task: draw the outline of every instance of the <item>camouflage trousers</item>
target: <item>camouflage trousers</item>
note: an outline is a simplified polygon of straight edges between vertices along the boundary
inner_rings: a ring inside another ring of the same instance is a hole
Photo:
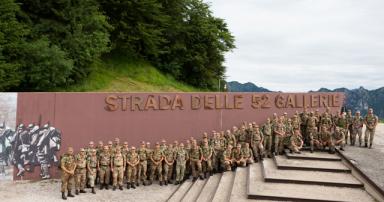
[[[94,187],[95,186],[95,182],[96,178],[97,170],[96,168],[90,168],[91,172],[87,172],[88,182],[88,183],[90,187]]]
[[[157,165],[156,166],[153,162],[152,167],[150,178],[151,181],[153,181],[155,176],[155,173],[157,173],[159,180],[160,181],[162,181],[162,164],[161,162]]]
[[[213,160],[212,159],[212,164],[213,170],[217,172],[221,170],[223,162],[222,164],[222,151],[220,150],[215,150],[215,152],[212,158]]]
[[[300,151],[299,146],[301,145],[296,145],[295,143],[291,143],[288,148],[293,152],[297,152],[296,153]]]
[[[135,183],[137,178],[137,171],[138,165],[134,166],[128,165],[127,170],[127,179],[128,183]]]
[[[245,167],[246,166],[246,162],[243,158],[243,160],[240,160],[236,161],[238,160],[233,160],[232,164],[237,166],[238,167]]]
[[[176,162],[176,181],[181,182],[184,178],[186,166],[186,162]]]
[[[110,167],[108,166],[100,166],[99,174],[100,184],[109,184],[110,182]]]
[[[77,168],[75,171],[75,190],[83,190],[85,189],[86,177],[86,168]]]
[[[190,162],[191,162],[192,175],[195,179],[196,178],[200,176],[202,176],[202,165],[200,160],[191,160]]]
[[[340,146],[340,148],[343,148],[345,145],[345,140],[341,138],[342,139],[334,139],[333,142],[333,146]]]
[[[371,145],[373,144],[373,141],[375,133],[375,129],[366,129],[365,131],[365,135],[364,140],[367,145],[369,143]],[[369,142],[368,141],[369,139]]]
[[[213,169],[212,164],[212,160],[210,159],[205,160],[207,161],[203,160],[202,163],[202,171],[203,173],[212,172]]]
[[[272,135],[265,135],[264,138],[263,144],[264,150],[264,154],[269,155],[271,155],[272,151]]]
[[[66,191],[70,192],[72,189],[74,179],[74,175],[69,174],[63,171],[62,170],[61,183],[62,181],[61,188],[61,192],[66,192]]]
[[[282,152],[283,152],[284,145],[283,144],[283,137],[279,136],[280,135],[275,134],[274,139],[274,152],[276,155]],[[255,153],[254,155],[256,155]]]
[[[259,159],[259,157],[264,155],[264,148],[260,141],[255,141],[251,143],[252,147],[253,154],[255,158],[255,159]]]
[[[137,179],[139,183],[140,181],[143,182],[147,179],[147,161],[145,160],[143,161],[141,161],[138,165],[138,170]]]
[[[113,169],[113,174],[112,172],[113,178],[113,186],[123,186],[124,172],[124,167],[122,166],[115,166]]]
[[[359,141],[359,145],[363,144],[362,143],[362,128],[354,128],[352,132],[350,140],[352,145],[353,144],[354,145],[356,141],[356,136],[358,136]]]
[[[169,165],[168,164],[164,162],[164,166],[163,167],[164,173],[163,175],[164,181],[170,180],[172,176],[173,166],[173,164]]]

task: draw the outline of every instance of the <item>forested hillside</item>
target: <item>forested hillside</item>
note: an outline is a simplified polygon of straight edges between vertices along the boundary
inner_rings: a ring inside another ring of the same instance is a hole
[[[225,67],[223,65],[225,52],[235,48],[234,39],[223,20],[213,16],[208,5],[200,0],[128,0],[124,1],[116,0],[50,0],[39,1],[31,0],[0,0],[0,91],[49,91],[57,89],[74,89],[88,82],[89,76],[95,71],[108,71],[108,65],[97,65],[116,56],[131,60],[144,61],[157,69],[163,74],[175,80],[198,89],[217,90],[218,79],[224,80]],[[133,69],[127,69],[127,75]]]

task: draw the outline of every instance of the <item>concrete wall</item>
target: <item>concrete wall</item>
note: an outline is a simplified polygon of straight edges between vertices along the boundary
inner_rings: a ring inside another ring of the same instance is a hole
[[[164,138],[168,141],[178,140],[183,141],[192,136],[200,138],[203,132],[214,130],[218,131],[228,129],[245,121],[250,122],[255,121],[260,125],[275,112],[279,114],[286,112],[291,116],[296,110],[301,111],[305,105],[311,110],[319,109],[322,113],[328,105],[333,112],[338,112],[343,104],[344,95],[340,93],[293,93],[289,94],[283,93],[19,93],[17,108],[17,124],[23,123],[25,124],[34,123],[42,125],[49,122],[53,126],[60,130],[62,134],[62,148],[60,153],[64,152],[68,146],[73,146],[77,152],[80,147],[86,146],[90,140],[97,141],[101,140],[105,142],[119,136],[121,141],[128,141],[130,145],[138,145],[141,140],[149,141],[153,143]],[[39,175],[35,172],[25,174],[24,179],[36,179]],[[51,167],[52,175],[57,177],[58,173]]]

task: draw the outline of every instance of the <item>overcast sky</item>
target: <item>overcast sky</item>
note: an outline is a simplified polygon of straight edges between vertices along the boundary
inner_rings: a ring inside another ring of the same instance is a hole
[[[362,86],[369,89],[376,89],[384,86],[384,0],[204,0],[210,4],[215,16],[225,19],[236,40],[236,49],[226,55],[227,81],[251,82],[271,90],[279,90],[292,92],[314,90],[324,87],[332,89],[340,87],[355,88]]]

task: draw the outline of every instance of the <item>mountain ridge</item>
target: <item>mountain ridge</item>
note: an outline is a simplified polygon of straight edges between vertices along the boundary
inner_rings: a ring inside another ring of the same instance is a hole
[[[366,89],[362,86],[358,87],[360,88],[350,89],[344,87],[338,88],[333,89],[333,90],[323,87],[317,90],[312,90],[308,92],[341,92],[345,93],[346,98],[345,107],[347,109],[351,109],[353,113],[359,110],[362,114],[366,114],[369,107],[371,107],[374,109],[374,113],[380,117],[380,119],[384,119],[384,87],[379,88],[371,90]],[[242,84],[236,81],[227,82],[228,87],[228,91],[232,92],[273,92],[268,89],[261,87],[249,82]],[[253,84],[254,88],[250,88]],[[245,91],[243,89],[249,90]]]

